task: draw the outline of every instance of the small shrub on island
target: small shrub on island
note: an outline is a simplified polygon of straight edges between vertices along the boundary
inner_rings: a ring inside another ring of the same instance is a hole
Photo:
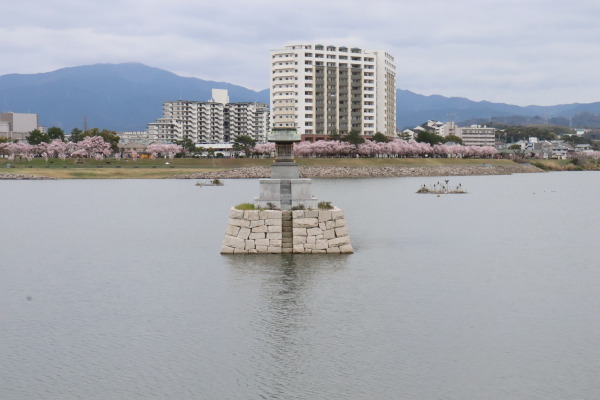
[[[267,205],[267,209],[270,210],[278,210],[278,208],[274,203],[270,202],[268,202]]]

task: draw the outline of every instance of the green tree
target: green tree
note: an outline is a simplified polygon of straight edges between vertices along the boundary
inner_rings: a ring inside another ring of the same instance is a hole
[[[7,143],[9,142],[9,138],[7,137],[0,137],[0,143]]]
[[[563,134],[562,139],[574,145],[583,144],[592,144],[593,142],[592,140],[582,137],[576,136],[578,135],[564,135]]]
[[[332,140],[337,140],[337,141],[341,140],[341,136],[340,131],[336,129],[328,133],[328,135],[331,139]]]
[[[407,132],[405,132],[403,131],[400,136],[400,138],[406,141],[408,141],[412,138],[410,134]]]
[[[448,136],[444,137],[445,142],[453,142],[458,144],[463,145],[463,139],[455,135],[446,135]]]
[[[73,128],[73,130],[71,132],[70,141],[74,143],[76,143],[82,140],[83,138],[83,131],[82,131],[78,128]]]
[[[388,139],[383,133],[379,132],[378,132],[373,136],[373,140],[376,142],[381,143],[385,143],[389,140]]]
[[[237,152],[244,151],[245,155],[248,157],[252,148],[256,145],[256,140],[248,135],[240,135],[235,138],[232,147],[233,151],[237,153]]]
[[[181,140],[175,140],[174,143],[178,145],[182,146],[183,150],[192,156],[198,152],[198,148],[197,150],[195,143],[189,138],[185,138]]]
[[[355,130],[351,130],[348,134],[342,137],[341,140],[345,141],[356,146],[365,142],[365,139],[361,136],[360,132]]]
[[[64,132],[61,128],[57,127],[52,127],[48,129],[48,135],[51,141],[52,140],[59,139],[64,142],[65,137]]]
[[[445,141],[443,137],[436,134],[436,133],[425,130],[426,131],[419,131],[415,139],[417,142],[421,142],[428,143],[431,145],[440,144],[444,142]]]
[[[38,129],[35,129],[30,132],[26,139],[29,144],[33,145],[37,145],[43,142],[48,143],[50,142],[50,139],[47,133],[42,132]]]

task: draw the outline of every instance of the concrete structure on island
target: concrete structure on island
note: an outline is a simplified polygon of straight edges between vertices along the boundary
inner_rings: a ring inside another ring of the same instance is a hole
[[[229,214],[229,221],[220,254],[276,254],[283,253],[306,254],[345,254],[354,253],[350,240],[343,211],[338,208],[330,210],[296,210],[292,211],[272,210],[238,210],[232,207]]]
[[[324,254],[353,253],[343,211],[335,207],[329,210],[319,209],[318,199],[311,194],[311,179],[300,179],[299,169],[293,158],[293,143],[300,141],[300,134],[293,128],[282,128],[272,130],[267,139],[276,144],[276,158],[271,167],[271,179],[260,179],[260,196],[254,200],[255,210],[240,210],[230,208],[229,222],[221,250],[221,254],[287,253]]]
[[[255,208],[277,208],[283,210],[290,210],[294,208],[316,209],[318,205],[318,199],[311,194],[311,185],[312,181],[309,179],[301,179],[299,176],[299,169],[293,158],[293,143],[301,141],[301,137],[295,128],[275,128],[268,136],[268,141],[276,143],[276,157],[275,161],[271,166],[271,179],[260,179],[260,196],[254,200]]]

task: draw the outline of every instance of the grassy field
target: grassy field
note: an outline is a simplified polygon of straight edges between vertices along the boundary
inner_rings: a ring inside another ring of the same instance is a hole
[[[0,159],[0,172],[16,174],[23,174],[64,179],[160,179],[182,174],[247,167],[268,167],[274,159],[246,159],[242,158],[224,159],[212,159],[176,159],[170,160],[160,159],[154,160],[148,159],[132,160],[115,160],[111,159],[100,162],[92,159],[76,160],[68,159],[64,161],[58,159],[54,159],[47,162],[42,159],[36,159],[32,161],[18,161],[10,162],[12,168],[6,170],[7,159]],[[402,159],[392,158],[312,158],[296,160],[300,166],[327,167],[363,167],[378,168],[394,166],[451,166],[487,164],[497,165],[512,164],[510,160],[421,158],[406,158]],[[547,170],[567,170],[574,165],[565,160],[540,160]]]
[[[545,160],[531,160],[530,163],[535,166],[544,170],[549,171],[569,171],[596,170],[600,170],[600,164],[599,160],[588,159],[583,161],[577,160],[565,160],[547,159]]]

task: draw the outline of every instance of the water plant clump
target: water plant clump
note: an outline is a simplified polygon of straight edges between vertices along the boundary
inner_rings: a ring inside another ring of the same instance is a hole
[[[424,184],[418,189],[416,193],[435,194],[464,194],[469,193],[462,188],[462,184],[460,183],[455,187],[449,187],[449,180],[444,180],[443,182],[439,182],[439,181],[432,185],[428,186]]]

